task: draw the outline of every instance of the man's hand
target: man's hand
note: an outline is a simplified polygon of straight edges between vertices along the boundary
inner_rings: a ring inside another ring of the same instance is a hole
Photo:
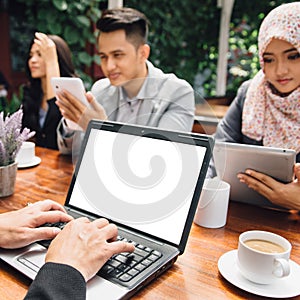
[[[16,211],[9,212],[0,214],[0,247],[10,249],[22,247],[39,240],[48,239],[53,239],[61,230],[57,228],[47,227],[38,227],[45,223],[68,222],[73,219],[72,217],[67,214],[62,206],[56,202],[51,200],[43,200],[35,203]]]
[[[294,167],[295,179],[293,182],[285,184],[281,183],[266,175],[249,169],[242,173],[238,174],[239,181],[245,183],[250,188],[256,191],[261,194],[275,204],[289,209],[293,209],[300,210],[300,163],[296,163]]]
[[[98,219],[92,222],[86,218],[79,218],[67,224],[61,232],[51,243],[46,256],[46,262],[51,262],[65,264],[69,265],[75,268],[82,274],[86,281],[92,278],[112,255],[117,253],[134,251],[134,245],[132,244],[121,241],[115,241],[118,233],[117,228],[114,224],[110,224],[106,219]]]
[[[64,92],[58,93],[58,98],[56,102],[64,118],[72,121],[76,123],[85,131],[87,128],[89,121],[93,119],[106,120],[107,116],[105,111],[103,107],[98,103],[90,91],[86,93],[86,97],[89,103],[89,108],[85,105],[73,95],[67,91],[62,91]]]

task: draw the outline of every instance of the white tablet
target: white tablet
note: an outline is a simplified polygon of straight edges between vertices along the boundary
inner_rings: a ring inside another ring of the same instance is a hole
[[[52,77],[51,80],[51,84],[53,89],[55,93],[56,94],[61,91],[66,90],[79,100],[88,107],[89,104],[86,98],[85,93],[86,93],[85,88],[83,82],[80,78],[74,77]],[[77,130],[81,129],[78,124],[75,123],[69,120],[66,120],[69,128],[76,130]]]
[[[231,185],[230,199],[234,201],[243,202],[260,206],[273,207],[278,208],[263,196],[251,189],[245,184],[240,182],[237,177],[237,174],[243,172],[247,169],[252,169],[270,176],[284,183],[291,182],[294,176],[293,169],[296,159],[296,154],[295,150],[278,148],[223,142],[216,142],[213,153],[213,157],[216,169],[217,175]]]

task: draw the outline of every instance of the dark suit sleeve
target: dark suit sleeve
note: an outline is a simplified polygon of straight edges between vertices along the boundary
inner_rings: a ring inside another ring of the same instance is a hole
[[[40,270],[37,275],[35,279],[32,283],[27,294],[23,300],[41,300],[39,299],[48,300],[67,300],[65,299],[79,300],[86,299],[86,284],[84,278],[79,271],[72,267],[67,265],[54,263],[46,263]]]

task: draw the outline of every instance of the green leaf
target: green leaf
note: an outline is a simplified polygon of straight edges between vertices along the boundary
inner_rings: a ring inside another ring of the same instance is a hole
[[[87,27],[90,27],[90,22],[89,18],[85,17],[87,16],[81,15],[79,16],[76,17],[76,18],[79,23]]]
[[[66,26],[64,30],[64,36],[68,44],[71,45],[77,43],[81,38],[81,37],[75,29],[74,31],[74,28],[70,26]]]
[[[62,31],[62,27],[60,23],[56,22],[58,23],[48,23],[48,28],[50,33],[53,34],[57,35],[61,35]]]
[[[68,5],[66,1],[62,0],[52,0],[53,5],[60,11],[64,11],[68,9]]]
[[[92,62],[93,58],[86,52],[80,52],[77,57],[81,63],[86,64],[84,65],[90,66]]]

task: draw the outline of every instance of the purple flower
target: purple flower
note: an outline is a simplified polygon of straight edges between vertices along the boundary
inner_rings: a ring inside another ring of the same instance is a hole
[[[0,114],[0,166],[5,166],[15,162],[16,156],[23,142],[29,139],[35,135],[34,131],[31,132],[27,127],[22,130],[22,123],[23,111],[21,107],[20,109],[11,115],[7,115],[4,119],[4,114],[2,111]]]

